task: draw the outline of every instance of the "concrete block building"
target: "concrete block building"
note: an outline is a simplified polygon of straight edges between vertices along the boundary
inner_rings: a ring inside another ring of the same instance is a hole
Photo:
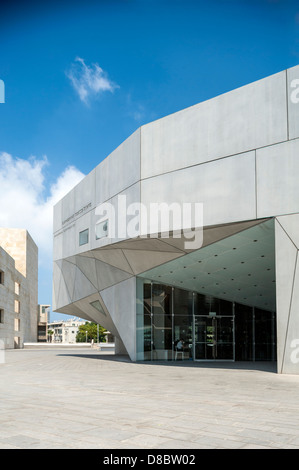
[[[0,228],[0,339],[5,348],[22,348],[25,342],[37,342],[38,308],[38,248],[28,232],[23,229],[18,229]]]
[[[277,373],[299,374],[299,184],[299,65],[234,90],[140,127],[95,168],[54,207],[54,223],[53,310],[78,316],[101,324],[115,336],[116,352],[128,354],[132,360],[245,361],[277,361]],[[172,207],[202,207],[201,219],[173,217],[167,231],[147,218],[153,206],[161,209],[162,226],[165,217],[161,204],[168,209]],[[187,243],[199,233],[202,243]]]

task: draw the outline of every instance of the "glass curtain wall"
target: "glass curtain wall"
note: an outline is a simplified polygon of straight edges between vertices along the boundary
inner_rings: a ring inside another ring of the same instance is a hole
[[[275,313],[193,292],[143,279],[137,277],[137,335],[136,339],[137,347],[137,360],[235,360],[239,361],[276,360],[276,318]]]

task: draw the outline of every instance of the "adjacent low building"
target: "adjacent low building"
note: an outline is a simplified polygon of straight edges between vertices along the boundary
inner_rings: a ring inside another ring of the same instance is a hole
[[[278,373],[299,374],[299,267],[298,260],[299,238],[299,65],[142,126],[93,170],[54,207],[54,221],[53,310],[78,316],[101,324],[115,336],[116,353],[127,353],[132,360],[241,361],[277,361]],[[151,219],[152,210],[158,210],[161,216],[159,224]]]
[[[36,342],[37,338],[38,272],[38,249],[27,230],[0,228],[0,339],[5,348],[22,348],[25,342]]]

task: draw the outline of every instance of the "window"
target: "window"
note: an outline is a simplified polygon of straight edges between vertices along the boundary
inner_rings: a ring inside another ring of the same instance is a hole
[[[20,331],[20,319],[15,318],[14,325],[14,330],[16,331]]]
[[[43,336],[47,335],[46,334],[46,327],[44,326],[38,326],[38,335]]]
[[[17,282],[15,282],[15,294],[18,295],[20,294],[20,284]]]
[[[0,284],[4,285],[4,273],[1,269],[0,272]]]
[[[96,225],[96,239],[100,239],[108,236],[108,220],[105,220],[101,222],[97,224]]]
[[[0,323],[4,323],[4,310],[2,309],[0,309]]]
[[[90,303],[90,305],[91,305],[101,313],[106,316],[106,314],[102,306],[99,301],[100,300],[97,300]]]
[[[16,300],[15,301],[15,313],[20,313],[20,301]]]
[[[85,230],[80,232],[79,235],[79,246],[81,246],[88,243],[89,239],[89,229],[87,229]]]

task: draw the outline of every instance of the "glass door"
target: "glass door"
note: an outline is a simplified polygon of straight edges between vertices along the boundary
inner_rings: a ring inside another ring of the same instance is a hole
[[[212,360],[234,360],[234,318],[231,316],[208,316],[201,315],[197,316],[194,316],[194,326],[193,330],[194,334],[194,359],[199,361]]]

